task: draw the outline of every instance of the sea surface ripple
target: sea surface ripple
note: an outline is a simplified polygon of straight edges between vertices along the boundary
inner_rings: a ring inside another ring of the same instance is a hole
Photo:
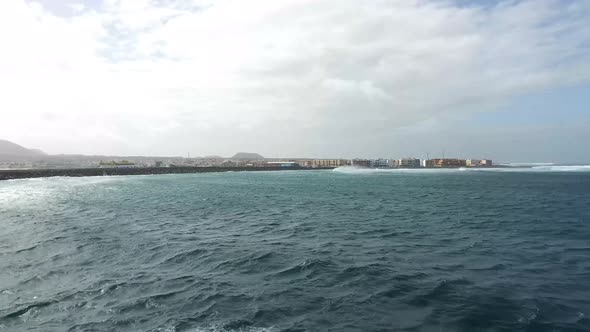
[[[590,172],[482,172],[460,171],[400,172],[298,171],[14,180],[0,182],[0,331],[460,331],[590,331]]]

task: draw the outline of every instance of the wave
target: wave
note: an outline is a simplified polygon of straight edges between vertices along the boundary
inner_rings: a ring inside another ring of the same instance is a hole
[[[382,169],[366,168],[346,166],[335,168],[333,171],[337,173],[346,174],[382,174],[393,173],[442,173],[465,172],[518,172],[516,173],[528,172],[590,172],[590,165],[551,165],[526,166],[522,166],[479,168],[462,167],[458,168],[434,168],[394,169]]]
[[[272,327],[268,328],[260,327],[253,327],[249,326],[234,328],[230,326],[213,325],[206,327],[199,327],[188,330],[188,332],[268,332],[272,331]],[[176,331],[175,328],[169,331]],[[167,329],[162,331],[168,331]]]
[[[39,302],[29,304],[22,307],[12,312],[5,314],[1,316],[0,317],[5,319],[10,318],[14,318],[25,314],[33,309],[45,307],[55,303],[57,303],[57,301],[53,300],[49,301]]]
[[[126,175],[120,176],[114,176],[104,175],[102,176],[94,176],[96,177],[82,176],[78,177],[62,176],[43,177],[35,178],[30,178],[8,179],[3,181],[9,183],[13,183],[33,185],[52,185],[56,184],[72,186],[78,186],[93,185],[111,182],[120,182],[125,180],[132,179],[137,176],[133,175],[133,176]]]
[[[444,172],[446,173],[456,171],[459,169],[445,168],[434,169],[432,168],[369,168],[349,166],[344,166],[333,169],[333,172],[345,174],[367,174],[390,173],[435,173]]]
[[[549,162],[517,162],[513,163],[505,163],[499,164],[503,166],[516,167],[525,167],[530,166],[528,167],[541,166],[551,166],[556,164]]]
[[[290,267],[277,273],[276,272],[276,276],[281,276],[283,277],[301,273],[312,273],[325,270],[330,267],[336,265],[332,261],[328,260],[312,259],[306,259],[305,261],[296,265]]]
[[[540,166],[532,167],[533,170],[538,171],[543,171],[564,172],[579,172],[590,171],[590,165],[574,165],[570,166]]]
[[[535,172],[539,173],[550,172],[590,172],[590,165],[570,165],[566,166],[552,165],[547,165],[545,166],[521,167],[513,167],[491,168],[461,168],[460,171],[476,171],[499,172],[515,172],[519,173],[526,172]]]

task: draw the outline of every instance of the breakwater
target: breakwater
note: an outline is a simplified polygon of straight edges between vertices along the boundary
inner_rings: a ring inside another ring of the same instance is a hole
[[[49,177],[75,177],[98,176],[135,175],[170,174],[201,173],[215,172],[242,171],[277,171],[294,170],[333,169],[331,168],[314,168],[292,167],[139,167],[137,168],[82,168],[60,169],[29,169],[7,170],[0,170],[0,180]]]

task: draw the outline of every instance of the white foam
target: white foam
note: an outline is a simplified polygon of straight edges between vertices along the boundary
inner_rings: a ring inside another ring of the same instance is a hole
[[[468,167],[440,169],[425,168],[405,169],[380,169],[356,167],[347,166],[335,168],[333,171],[338,173],[349,174],[369,174],[392,173],[445,173],[460,172],[464,173],[477,172],[547,172],[590,172],[590,165],[571,165],[567,166],[553,165],[540,165],[529,167],[488,167],[472,168]]]
[[[585,172],[590,171],[590,165],[573,165],[571,166],[540,166],[532,167],[533,170],[538,171],[562,172]]]
[[[391,173],[428,173],[451,172],[457,172],[459,169],[449,169],[415,168],[369,168],[349,166],[344,166],[333,169],[333,171],[338,173],[349,174],[368,174]]]
[[[522,167],[512,167],[490,168],[469,168],[463,169],[469,171],[476,171],[499,172],[535,172],[539,173],[548,172],[590,172],[590,165],[581,165],[559,166],[552,166],[548,165],[546,166]]]
[[[213,325],[208,327],[196,328],[189,330],[191,332],[270,332],[274,329],[272,328],[252,327],[246,327],[234,329],[228,329],[215,325]],[[176,331],[176,329],[172,329],[174,330],[163,330],[167,332],[170,331]]]
[[[234,328],[226,328],[219,324],[210,324],[212,325],[198,327],[194,327],[185,331],[192,332],[272,332],[274,329],[274,327],[267,327],[269,328],[261,327],[253,327],[249,326]],[[165,326],[167,327],[162,327],[149,331],[160,332],[175,332],[180,331],[174,326]]]
[[[548,162],[517,162],[513,163],[505,163],[499,164],[503,166],[518,167],[525,167],[544,166],[548,166],[555,165],[554,163]]]

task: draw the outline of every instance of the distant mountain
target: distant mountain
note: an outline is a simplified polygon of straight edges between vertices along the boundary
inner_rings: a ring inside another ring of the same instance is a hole
[[[262,156],[256,153],[239,152],[237,153],[230,159],[247,160],[262,160],[266,159]]]
[[[202,157],[204,159],[226,159],[220,156],[214,155],[211,155]]]
[[[12,142],[5,140],[0,140],[0,160],[10,160],[29,159],[47,155],[40,150],[36,149],[28,149]]]

